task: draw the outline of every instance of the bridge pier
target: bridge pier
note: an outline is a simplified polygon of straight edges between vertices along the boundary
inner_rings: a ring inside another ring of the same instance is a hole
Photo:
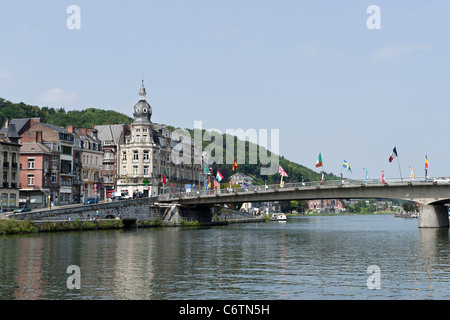
[[[422,205],[419,215],[419,228],[449,228],[449,223],[448,208],[443,205]]]

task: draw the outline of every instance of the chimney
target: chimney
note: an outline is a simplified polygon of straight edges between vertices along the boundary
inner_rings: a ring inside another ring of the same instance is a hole
[[[74,133],[74,127],[72,126],[68,126],[67,129],[67,131],[71,132],[69,133]]]
[[[35,131],[35,138],[36,142],[38,142],[42,143],[43,139],[42,141],[42,131]]]
[[[30,127],[35,123],[40,123],[40,118],[30,118],[29,123],[30,123]]]

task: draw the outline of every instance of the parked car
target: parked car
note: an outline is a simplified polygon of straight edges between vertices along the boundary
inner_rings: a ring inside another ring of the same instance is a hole
[[[113,201],[125,200],[126,199],[122,196],[120,195],[118,196],[112,196],[111,199]]]
[[[14,210],[14,213],[18,213],[27,212],[31,211],[31,208],[27,205],[22,206],[21,208],[17,209]]]
[[[143,193],[141,192],[140,192],[136,193],[132,196],[135,198],[143,198],[147,196]]]
[[[95,198],[88,198],[84,200],[83,204],[94,204],[98,203],[98,198],[94,197]]]

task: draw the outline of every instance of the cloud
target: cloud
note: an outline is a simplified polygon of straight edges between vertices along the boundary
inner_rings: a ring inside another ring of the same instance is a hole
[[[57,88],[53,88],[55,89],[51,89],[44,93],[39,96],[39,97],[43,102],[48,103],[70,103],[76,101],[78,98],[78,94],[73,92],[69,92],[63,91],[64,90]]]
[[[429,45],[425,44],[398,44],[400,45],[395,45],[387,47],[380,49],[373,54],[372,58],[376,60],[394,60],[403,59],[413,53],[418,52],[434,52],[433,48]]]

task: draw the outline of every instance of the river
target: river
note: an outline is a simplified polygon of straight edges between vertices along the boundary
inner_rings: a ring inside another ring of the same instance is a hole
[[[322,300],[333,299],[450,299],[450,246],[448,229],[418,229],[418,219],[395,218],[391,215],[353,215],[349,216],[327,216],[289,217],[286,222],[247,223],[224,226],[179,228],[180,227],[48,233],[1,236],[0,241],[0,299],[84,299],[95,300],[112,299],[127,300],[155,299],[170,300],[193,299],[299,300],[306,299]],[[69,266],[79,267],[78,271],[67,270]],[[79,288],[68,288],[78,282]]]

